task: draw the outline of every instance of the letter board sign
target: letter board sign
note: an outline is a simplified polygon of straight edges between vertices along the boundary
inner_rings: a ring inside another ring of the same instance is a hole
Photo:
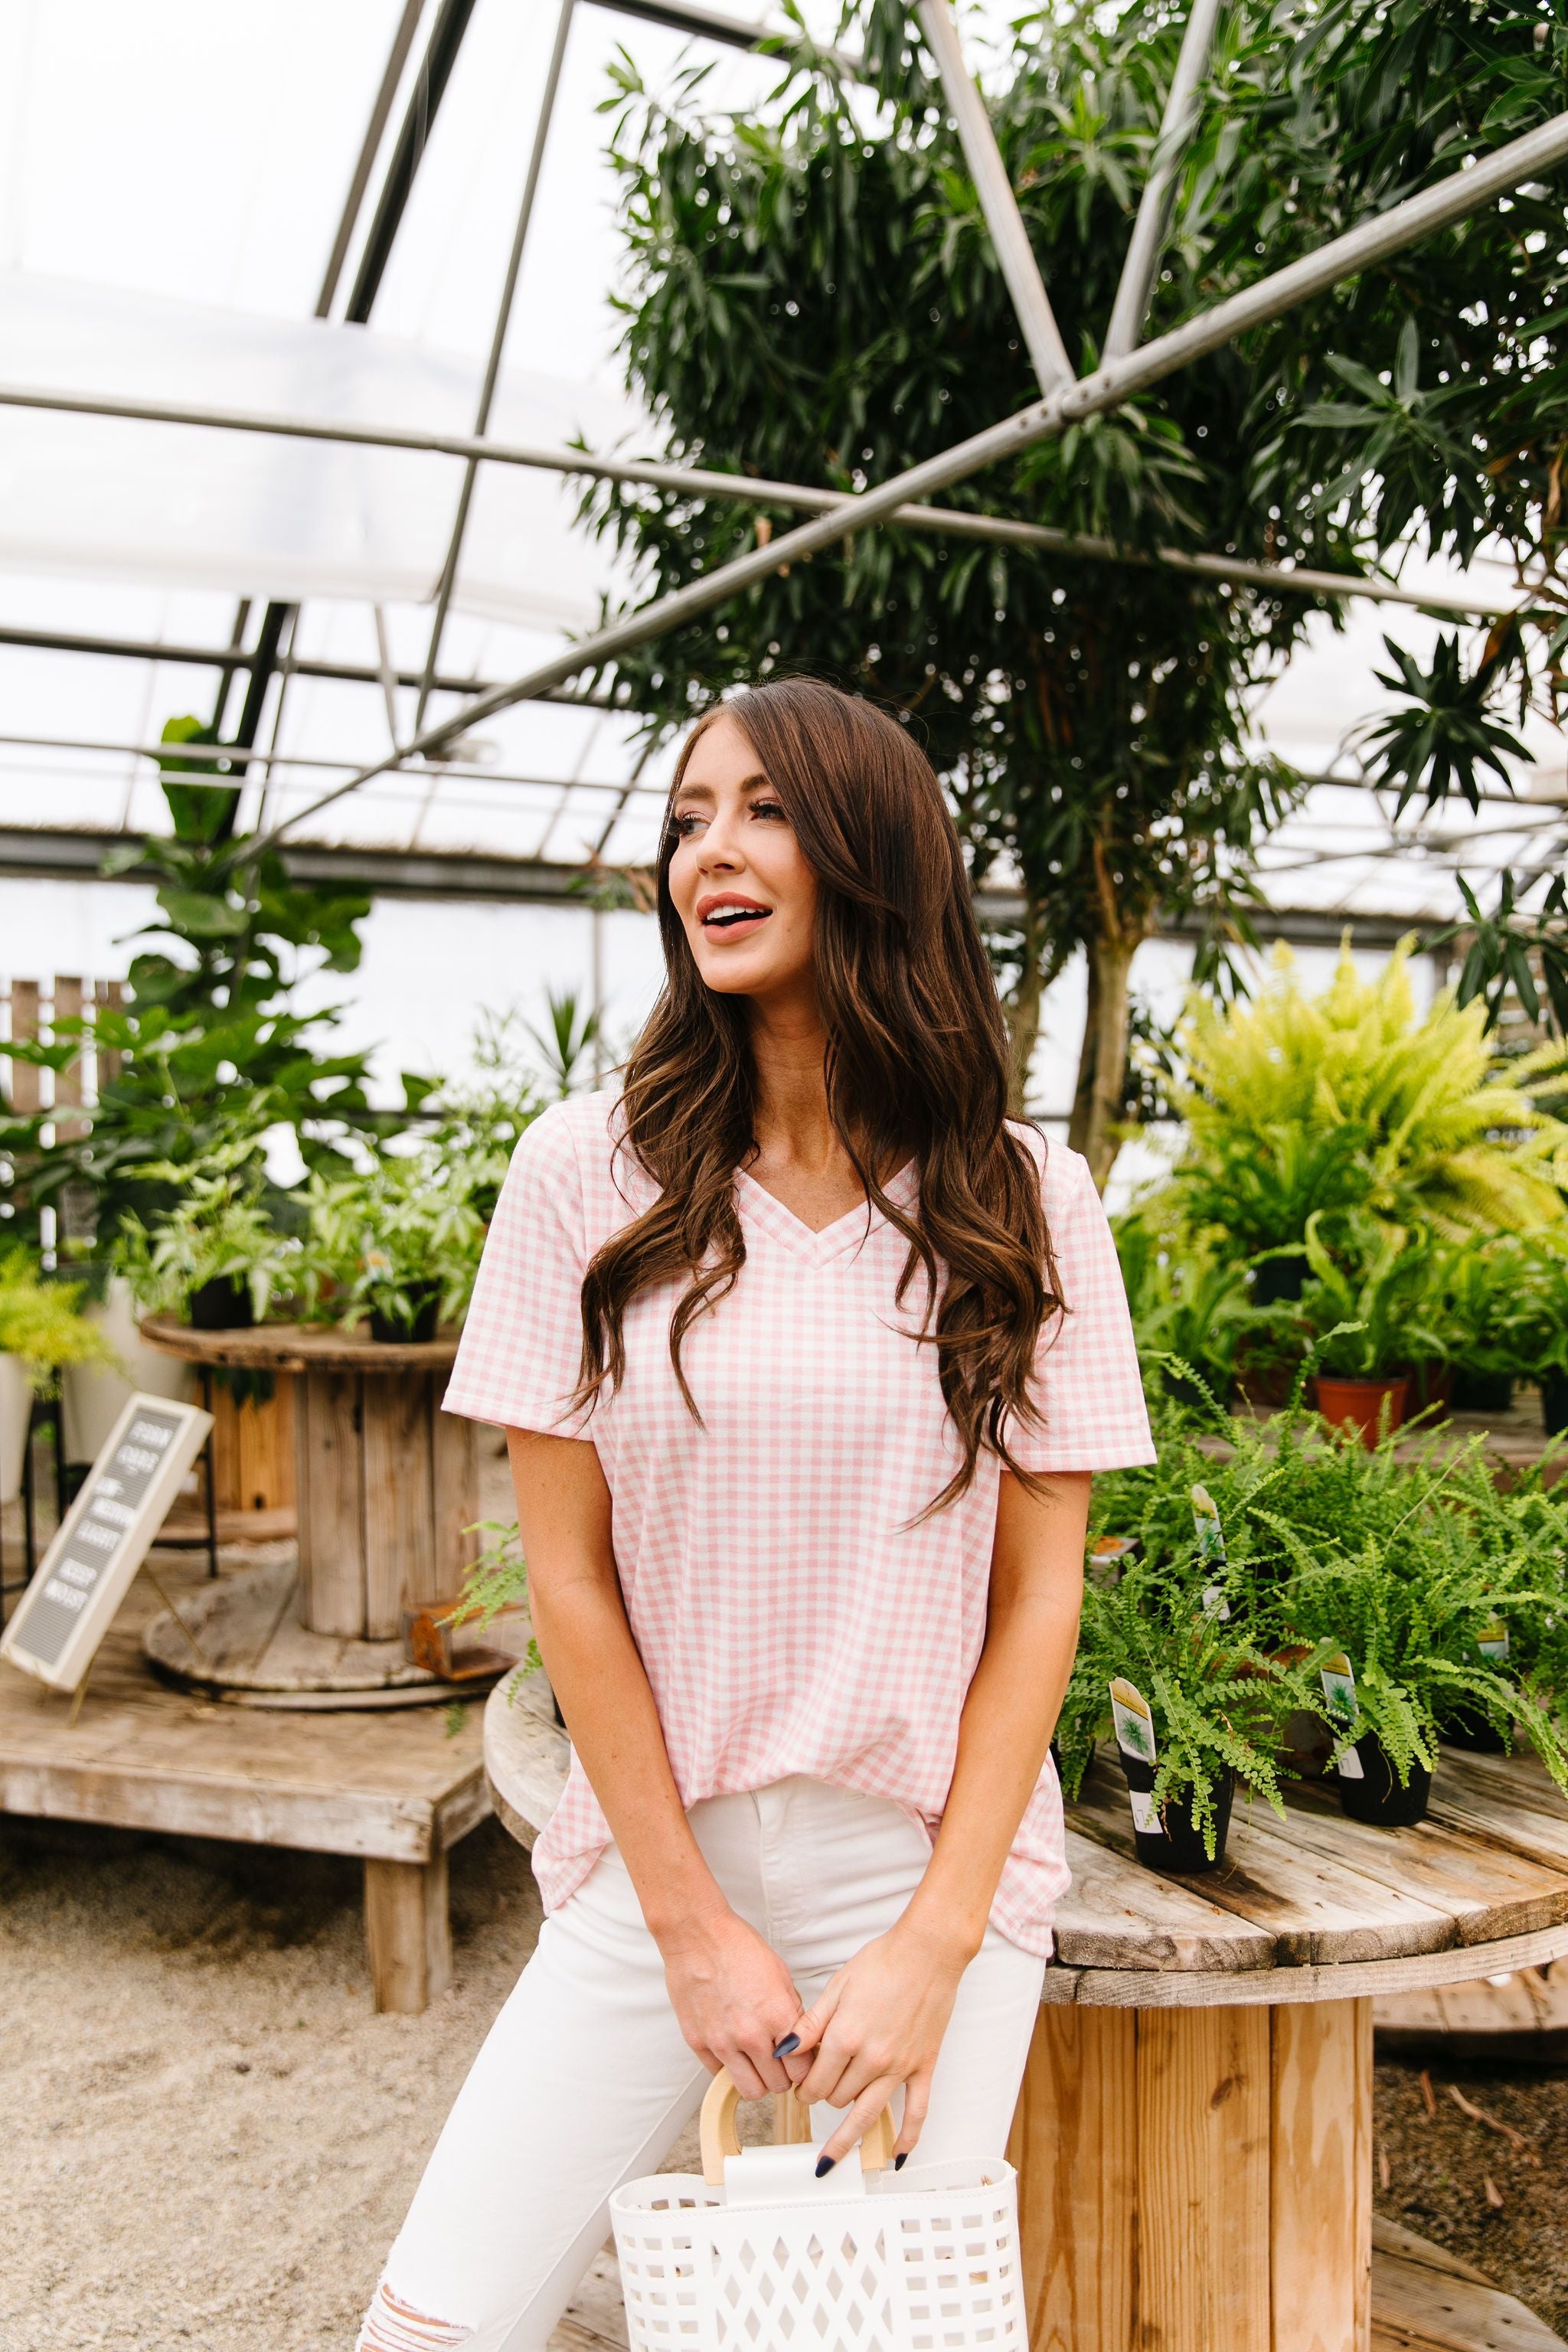
[[[128,1402],[0,1639],[0,1657],[58,1689],[75,1691],[211,1428],[211,1416],[201,1408],[140,1392]]]

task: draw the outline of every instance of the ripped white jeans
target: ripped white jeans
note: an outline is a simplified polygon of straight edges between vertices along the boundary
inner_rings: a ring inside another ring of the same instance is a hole
[[[657,2168],[696,2111],[710,2077],[682,2038],[667,1994],[663,1965],[620,1854],[610,1847],[575,1895],[543,1924],[536,1950],[494,2023],[451,2111],[390,2255],[357,2343],[366,2352],[541,2352],[608,2231],[607,2198],[622,2182]],[[689,1815],[700,1846],[729,1901],[784,1960],[805,2005],[858,1949],[895,1924],[931,1856],[926,1831],[895,1804],[797,1777],[696,1804]],[[1039,2001],[1045,1964],[991,1930],[963,1976],[939,2060],[920,2153],[929,2162],[996,2157],[1005,2147]],[[837,2118],[826,2106],[814,2112],[814,2137],[825,2139]]]

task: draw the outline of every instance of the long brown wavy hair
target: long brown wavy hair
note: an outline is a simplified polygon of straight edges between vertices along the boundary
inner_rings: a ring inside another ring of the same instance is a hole
[[[732,1179],[755,1153],[756,1083],[745,999],[710,991],[700,977],[668,887],[674,798],[697,740],[722,715],[744,730],[816,878],[815,980],[827,1037],[825,1074],[830,1119],[873,1204],[910,1244],[896,1297],[901,1306],[918,1268],[926,1274],[926,1308],[918,1340],[936,1347],[941,1388],[963,1450],[963,1465],[927,1510],[941,1510],[971,1486],[982,1448],[990,1449],[1032,1487],[1039,1484],[1013,1461],[1003,1429],[1007,1415],[1037,1423],[1027,1386],[1041,1326],[1062,1310],[1036,1159],[1006,1124],[1007,1071],[1002,1010],[974,919],[958,835],[931,766],[897,720],[876,706],[806,677],[766,682],[713,708],[690,732],[676,771],[658,863],[658,906],[667,971],[665,987],[630,1056],[624,1082],[624,1145],[661,1188],[658,1201],[604,1244],[588,1266],[582,1288],[582,1402],[625,1377],[624,1314],[640,1292],[678,1276],[689,1277],[669,1325],[671,1362],[689,1411],[702,1420],[681,1368],[681,1344],[696,1316],[715,1307],[734,1285],[746,1255]],[[910,1213],[888,1196],[880,1181],[913,1158],[919,1163],[919,1199]]]

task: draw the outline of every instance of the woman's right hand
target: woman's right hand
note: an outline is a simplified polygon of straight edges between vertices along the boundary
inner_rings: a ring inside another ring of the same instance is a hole
[[[791,2087],[791,2076],[773,2053],[775,2045],[789,2035],[804,2007],[783,1962],[759,1934],[731,1910],[725,1908],[660,1938],[668,1988],[685,2041],[712,2073],[727,2066],[742,2097],[752,2098]]]

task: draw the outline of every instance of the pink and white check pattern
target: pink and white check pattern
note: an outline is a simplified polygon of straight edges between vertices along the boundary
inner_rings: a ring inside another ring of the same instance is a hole
[[[961,1711],[984,1640],[1000,1465],[985,1453],[967,1495],[923,1525],[909,1524],[947,1481],[961,1456],[929,1346],[917,1346],[919,1276],[902,1311],[894,1303],[906,1245],[894,1229],[863,1207],[816,1234],[746,1173],[735,1179],[747,1258],[732,1293],[688,1332],[682,1363],[704,1422],[693,1421],[675,1385],[667,1339],[679,1283],[642,1294],[626,1315],[626,1382],[585,1414],[565,1408],[579,1370],[581,1276],[599,1245],[654,1198],[653,1180],[613,1143],[615,1098],[603,1094],[553,1107],[519,1141],[492,1225],[445,1409],[494,1423],[589,1438],[596,1444],[613,1499],[616,1556],[629,1620],[652,1685],[676,1780],[686,1805],[801,1774],[899,1802],[935,1833],[952,1781]],[[1099,1470],[1154,1458],[1123,1289],[1110,1229],[1083,1159],[1022,1129],[1043,1166],[1046,1205],[1069,1311],[1043,1339],[1035,1380],[1044,1425],[1011,1433],[1019,1463],[1037,1470]],[[1047,1760],[1003,1874],[991,1917],[998,1930],[1026,1951],[1049,1954],[1051,1909],[1068,1883],[1059,1788]],[[574,1754],[563,1798],[535,1847],[534,1868],[549,1910],[571,1895],[610,1839],[605,1821]],[[904,1203],[919,1192],[912,1164],[889,1188]]]

